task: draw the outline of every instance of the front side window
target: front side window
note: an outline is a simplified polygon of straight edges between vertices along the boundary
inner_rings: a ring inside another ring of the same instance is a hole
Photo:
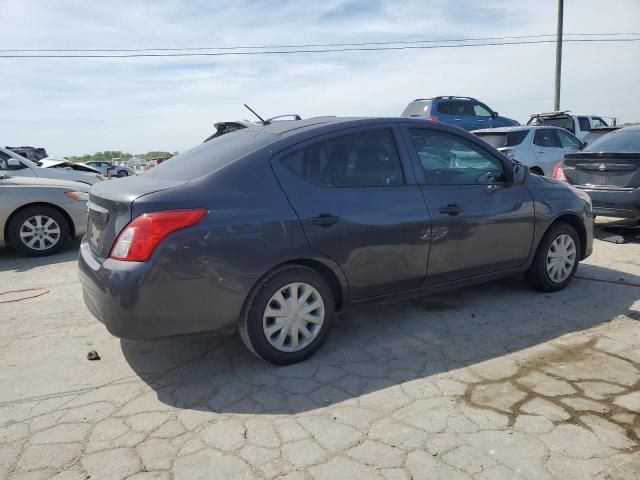
[[[592,117],[591,121],[592,125],[592,128],[600,128],[607,127],[608,125],[602,118],[598,117]]]
[[[540,129],[535,132],[533,144],[545,148],[560,148],[562,147],[558,136],[558,132],[554,130],[550,129]]]
[[[453,114],[452,108],[453,102],[449,101],[442,101],[438,103],[437,108],[439,113],[446,114]]]
[[[473,106],[475,116],[485,117],[489,117],[492,115],[490,111],[490,110],[483,105],[479,103],[475,103]]]
[[[581,148],[581,142],[575,137],[569,133],[565,131],[556,131],[557,136],[558,135],[560,143],[562,148],[577,149]]]
[[[418,156],[425,175],[426,183],[433,185],[461,185],[501,183],[507,181],[501,162],[466,139],[447,133],[422,129],[410,129],[409,131],[413,146]]]
[[[329,162],[334,185],[342,187],[359,186],[383,186],[404,184],[404,178],[392,131],[388,129],[346,135],[323,143]]]
[[[27,168],[24,164],[13,157],[1,151],[0,152],[0,170],[19,170]],[[9,159],[14,160],[13,164],[17,162],[19,163],[16,165],[9,165]]]

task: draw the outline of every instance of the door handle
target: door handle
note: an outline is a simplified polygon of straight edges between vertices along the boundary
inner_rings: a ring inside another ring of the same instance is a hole
[[[538,151],[539,154],[543,154],[546,152],[542,151]]]
[[[340,221],[340,217],[332,216],[328,214],[323,213],[315,217],[310,218],[305,221],[306,224],[310,226],[314,226],[329,227]]]
[[[459,118],[454,118],[454,121],[461,121],[461,119]]]
[[[439,209],[439,212],[443,214],[447,214],[451,216],[455,216],[462,212],[463,210],[461,206],[456,203],[451,203],[444,206]]]

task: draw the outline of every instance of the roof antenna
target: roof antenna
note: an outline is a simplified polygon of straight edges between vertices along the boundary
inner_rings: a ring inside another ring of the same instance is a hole
[[[263,125],[267,125],[269,123],[266,121],[261,117],[250,107],[246,104],[243,105],[260,120]]]

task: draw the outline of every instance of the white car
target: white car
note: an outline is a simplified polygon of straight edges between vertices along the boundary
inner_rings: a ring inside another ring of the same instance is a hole
[[[574,115],[569,111],[555,111],[557,112],[539,113],[532,113],[526,125],[537,125],[554,126],[562,128],[573,134],[582,141],[590,132],[602,129],[607,129],[615,128],[618,119],[614,117],[609,118],[601,116],[589,115]]]
[[[555,165],[563,161],[565,154],[575,152],[583,148],[584,144],[575,136],[563,128],[547,126],[528,126],[523,126],[476,130],[471,132],[508,156],[529,167],[532,173],[549,176],[553,174]]]
[[[47,168],[43,165],[31,161],[7,149],[0,147],[0,176],[5,175],[9,175],[13,177],[37,177],[80,182],[85,184],[92,185],[99,181],[104,180],[100,173],[80,171],[72,169],[62,168]]]

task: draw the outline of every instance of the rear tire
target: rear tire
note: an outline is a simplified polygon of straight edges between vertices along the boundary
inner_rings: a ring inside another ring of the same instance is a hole
[[[70,230],[68,221],[61,213],[53,208],[45,206],[32,206],[19,211],[10,221],[8,227],[8,235],[11,246],[21,253],[30,256],[46,256],[58,252],[70,237]]]
[[[128,172],[123,170],[121,170],[117,172],[117,177],[120,178],[126,177],[128,176]]]
[[[543,237],[536,252],[533,262],[525,276],[530,285],[539,290],[549,292],[561,290],[569,284],[575,274],[579,263],[581,249],[580,240],[574,228],[566,223],[558,222],[550,227]]]
[[[243,341],[250,351],[260,358],[268,362],[279,365],[293,364],[304,360],[317,351],[327,338],[335,313],[335,303],[332,291],[325,279],[315,271],[307,267],[295,265],[287,265],[273,271],[260,281],[251,294],[243,310],[239,325],[239,332]]]

